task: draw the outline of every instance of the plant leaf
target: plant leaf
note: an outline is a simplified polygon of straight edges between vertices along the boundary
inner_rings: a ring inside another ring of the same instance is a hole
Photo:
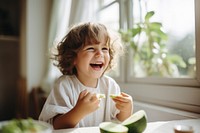
[[[145,21],[149,21],[150,18],[154,15],[154,11],[150,11],[146,13],[148,14],[145,15]]]
[[[168,55],[168,57],[167,57],[172,63],[177,65],[183,68],[185,68],[187,66],[183,59],[181,59],[183,58],[177,55]]]
[[[162,27],[162,24],[158,22],[151,22],[153,23],[149,23],[149,26],[152,30],[159,29]]]
[[[141,33],[141,27],[136,27],[138,28],[133,28],[132,31],[132,37],[136,36],[137,34]]]

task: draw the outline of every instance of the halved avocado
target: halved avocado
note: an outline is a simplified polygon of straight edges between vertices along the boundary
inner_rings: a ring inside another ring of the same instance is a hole
[[[104,122],[99,125],[100,131],[102,133],[128,133],[128,128],[127,127],[120,124],[115,123],[111,122]]]

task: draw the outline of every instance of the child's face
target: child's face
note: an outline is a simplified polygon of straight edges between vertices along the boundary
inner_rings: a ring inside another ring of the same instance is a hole
[[[77,77],[82,79],[83,80],[88,79],[92,79],[90,78],[96,79],[102,76],[102,75],[105,71],[109,63],[110,59],[109,51],[109,47],[107,46],[106,41],[107,40],[103,39],[105,41],[103,41],[98,44],[89,44],[84,47],[78,52],[77,57],[74,63],[77,70]]]

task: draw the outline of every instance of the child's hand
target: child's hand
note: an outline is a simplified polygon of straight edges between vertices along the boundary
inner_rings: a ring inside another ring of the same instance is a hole
[[[82,111],[80,112],[86,115],[92,112],[93,112],[99,108],[99,105],[100,101],[98,97],[97,98],[96,94],[93,94],[89,92],[86,91],[88,90],[85,90],[81,92],[79,96],[78,100],[75,107],[77,110]]]
[[[121,113],[125,113],[132,114],[133,108],[133,104],[132,97],[129,95],[125,93],[121,92],[121,95],[117,96],[113,98],[112,98],[116,104],[116,108],[120,110]]]
[[[98,109],[100,100],[97,98],[96,94],[93,94],[89,92],[88,93],[86,89],[79,94],[79,97],[75,106],[75,107],[68,112],[64,114],[58,114],[58,115],[54,117],[53,121],[53,125],[55,129],[66,128],[72,128],[76,126],[80,121],[82,119],[88,114],[92,112],[93,112]]]

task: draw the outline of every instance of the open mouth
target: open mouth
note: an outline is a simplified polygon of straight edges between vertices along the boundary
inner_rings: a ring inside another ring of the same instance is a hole
[[[90,66],[95,69],[95,70],[100,69],[103,67],[103,63],[91,63]]]

